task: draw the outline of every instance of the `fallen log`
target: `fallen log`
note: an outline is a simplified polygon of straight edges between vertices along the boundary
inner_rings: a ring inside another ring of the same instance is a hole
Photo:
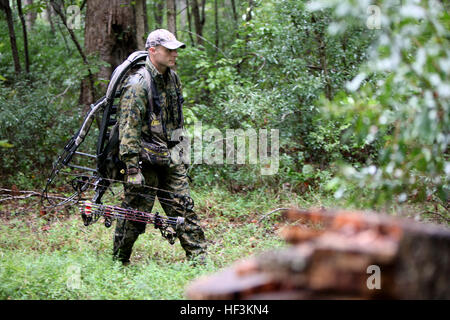
[[[291,209],[283,215],[288,223],[283,229],[281,234],[289,245],[285,248],[266,252],[238,262],[226,269],[216,274],[199,278],[189,285],[185,295],[190,299],[369,299],[450,299],[450,229],[442,226],[427,224],[376,213],[358,211],[313,209],[304,211]]]

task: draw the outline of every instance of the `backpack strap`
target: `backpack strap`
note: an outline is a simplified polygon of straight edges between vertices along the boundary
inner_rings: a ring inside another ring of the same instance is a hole
[[[154,95],[153,92],[154,83],[150,74],[146,68],[145,66],[140,69],[139,69],[138,73],[143,76],[148,86],[147,88],[148,94],[148,98],[149,106],[148,104],[149,113],[153,112],[154,108],[154,105],[153,96],[157,97],[159,101],[159,99],[158,95]]]
[[[150,132],[151,134],[151,130],[152,112],[157,116],[159,116],[161,112],[161,105],[158,92],[157,91],[155,82],[152,77],[150,73],[145,66],[139,69],[138,73],[144,77],[146,84],[147,82],[148,99],[147,114],[148,112],[149,126]],[[163,130],[163,132],[167,140],[167,131],[165,123],[161,118],[161,123]],[[162,118],[162,114],[161,117]]]
[[[175,72],[171,69],[170,70],[171,80],[173,81],[177,96],[178,116],[178,126],[180,129],[183,125],[184,121],[184,119],[182,111],[182,106],[184,102],[184,99],[181,93],[181,91],[179,87],[178,86],[178,77]]]
[[[149,72],[144,66],[138,72],[143,76],[147,84],[149,84],[148,89],[149,112],[154,112],[158,115],[161,111],[161,107],[160,102],[155,83],[153,80],[153,78]],[[184,99],[181,93],[181,91],[178,85],[178,77],[174,71],[170,68],[170,78],[174,85],[176,91],[177,97],[178,119],[178,127],[181,128],[184,122],[184,119],[182,111],[182,106],[184,102]],[[166,135],[166,129],[164,123],[163,124],[164,131]]]

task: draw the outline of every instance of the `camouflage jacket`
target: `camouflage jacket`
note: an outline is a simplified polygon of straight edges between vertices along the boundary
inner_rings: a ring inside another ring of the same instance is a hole
[[[181,95],[181,83],[176,73],[172,71],[168,68],[165,74],[161,74],[154,66],[147,56],[145,67],[149,72],[155,82],[156,90],[159,96],[152,101],[159,100],[159,105],[154,103],[152,112],[149,112],[149,90],[152,97],[151,85],[147,81],[141,69],[130,75],[124,83],[119,105],[118,114],[120,147],[119,148],[119,157],[127,166],[127,168],[139,166],[139,156],[141,149],[141,144],[142,140],[166,147],[172,135],[173,130],[183,127],[182,105],[182,101],[178,101],[177,88]]]

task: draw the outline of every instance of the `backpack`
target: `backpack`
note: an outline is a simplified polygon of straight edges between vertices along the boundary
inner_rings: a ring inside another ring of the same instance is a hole
[[[119,134],[117,118],[118,105],[116,104],[120,98],[123,88],[123,82],[129,75],[145,65],[145,60],[149,54],[145,51],[137,51],[133,53],[121,64],[113,71],[106,95],[107,102],[104,108],[99,130],[99,134],[97,142],[96,154],[97,158],[97,173],[102,177],[114,180],[123,180],[126,168],[125,164],[119,159]]]

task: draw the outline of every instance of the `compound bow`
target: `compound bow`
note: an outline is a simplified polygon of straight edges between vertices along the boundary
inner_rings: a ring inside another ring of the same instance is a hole
[[[84,119],[80,128],[69,141],[53,165],[52,171],[41,194],[41,205],[45,208],[52,208],[80,203],[80,211],[85,227],[95,222],[101,217],[105,218],[105,226],[110,227],[113,219],[122,219],[152,224],[161,231],[162,236],[166,238],[172,245],[175,240],[175,236],[182,232],[185,218],[173,218],[160,216],[159,213],[154,214],[102,204],[101,200],[104,194],[110,187],[112,182],[124,182],[110,178],[104,164],[110,140],[111,129],[117,121],[114,117],[117,112],[117,107],[114,103],[121,93],[121,82],[129,75],[131,70],[143,65],[148,54],[146,51],[135,51],[125,61],[114,70],[105,96],[93,104]],[[70,183],[74,191],[70,196],[62,198],[49,195],[49,190],[55,187],[54,183],[57,176],[61,174],[64,168],[81,170],[88,173],[78,174]],[[96,155],[77,151],[87,136],[96,114],[103,111],[97,144]],[[96,169],[71,163],[75,155],[96,159]],[[83,193],[93,187],[95,194],[91,201],[81,202]],[[193,206],[191,197],[176,195],[182,198],[185,210],[192,210]],[[60,199],[61,201],[55,202],[51,199]]]

